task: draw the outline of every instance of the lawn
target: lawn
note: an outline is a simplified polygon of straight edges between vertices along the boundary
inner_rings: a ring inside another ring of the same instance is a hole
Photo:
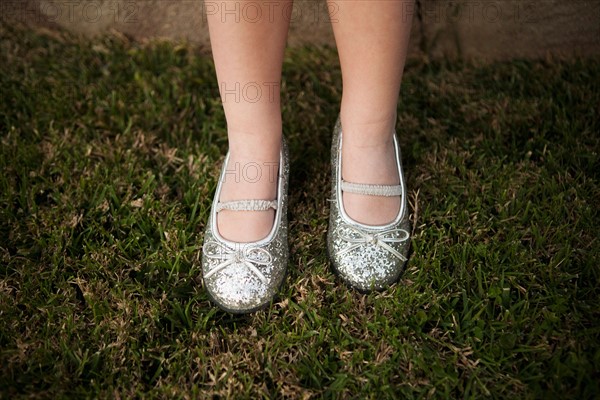
[[[381,293],[362,294],[348,288],[331,272],[325,249],[329,186],[329,146],[341,96],[341,78],[335,48],[291,47],[286,54],[282,87],[284,128],[291,150],[289,273],[278,299],[269,308],[247,316],[229,315],[212,306],[202,285],[199,261],[204,227],[227,143],[225,125],[211,56],[186,44],[134,43],[115,35],[89,41],[55,33],[35,32],[4,24],[0,28],[0,398],[283,398],[594,398],[600,394],[600,218],[600,59],[553,59],[483,63],[416,58],[408,61],[399,105],[397,129],[403,151],[414,228],[411,257],[399,283]]]

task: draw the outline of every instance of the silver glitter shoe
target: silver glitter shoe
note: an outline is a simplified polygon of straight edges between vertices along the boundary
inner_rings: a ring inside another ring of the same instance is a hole
[[[410,243],[410,225],[407,208],[405,184],[401,164],[401,156],[396,134],[394,134],[394,144],[400,181],[400,185],[381,185],[359,184],[343,181],[341,177],[342,133],[339,117],[334,130],[332,149],[332,196],[327,244],[330,258],[335,272],[348,284],[363,292],[383,289],[397,281],[406,261]],[[362,224],[350,218],[345,211],[342,200],[342,191],[366,195],[387,196],[401,196],[400,210],[394,221],[386,225],[374,226]]]
[[[204,284],[212,301],[225,311],[233,313],[247,313],[255,311],[267,305],[275,296],[285,277],[288,262],[287,219],[287,191],[289,168],[287,145],[283,140],[280,155],[277,195],[277,199],[272,201],[262,200],[243,200],[219,203],[222,182],[225,176],[229,153],[225,159],[205,232],[202,256],[202,271]],[[240,243],[227,240],[220,235],[217,228],[217,213],[223,209],[245,211],[261,211],[275,208],[274,224],[268,236],[256,242]]]

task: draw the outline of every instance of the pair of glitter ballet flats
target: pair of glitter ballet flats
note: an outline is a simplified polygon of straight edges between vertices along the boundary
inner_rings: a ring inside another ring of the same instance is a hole
[[[269,304],[275,296],[285,277],[288,262],[287,191],[289,171],[288,150],[284,140],[280,154],[277,195],[276,200],[243,200],[228,202],[219,202],[221,187],[229,156],[225,159],[205,233],[202,255],[202,271],[204,283],[211,300],[224,310],[233,313],[247,313],[255,311]],[[403,270],[410,244],[410,225],[408,216],[405,184],[401,164],[400,150],[395,133],[394,140],[396,159],[400,180],[399,185],[380,185],[360,184],[344,181],[341,177],[341,160],[342,138],[341,124],[338,118],[334,131],[332,150],[332,197],[327,245],[330,258],[335,272],[349,285],[363,292],[383,289],[395,282]],[[217,213],[221,210],[262,211],[275,209],[274,225],[267,237],[253,243],[238,243],[227,240],[220,235],[217,228]],[[400,211],[392,223],[379,226],[365,225],[351,219],[345,212],[342,201],[342,192],[346,192],[377,196],[401,196]]]

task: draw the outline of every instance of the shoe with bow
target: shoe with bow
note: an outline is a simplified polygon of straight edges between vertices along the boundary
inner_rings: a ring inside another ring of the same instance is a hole
[[[243,200],[220,202],[221,187],[225,177],[229,155],[225,159],[205,232],[202,256],[202,269],[204,284],[212,301],[225,311],[233,313],[248,313],[260,309],[269,304],[276,294],[284,279],[288,261],[287,222],[287,186],[289,171],[288,153],[285,141],[282,141],[278,175],[277,198],[273,200]],[[221,236],[217,228],[217,213],[224,209],[238,211],[264,211],[272,208],[275,210],[274,224],[269,234],[263,239],[248,243],[239,243],[228,240]]]
[[[410,243],[410,225],[407,208],[405,184],[402,171],[400,151],[396,135],[394,133],[394,142],[398,173],[400,180],[399,185],[383,185],[361,184],[344,181],[341,176],[342,148],[342,128],[339,118],[334,129],[332,148],[332,196],[327,244],[330,258],[335,272],[348,284],[364,292],[383,289],[397,281],[406,261]],[[342,196],[342,191],[361,195],[382,196],[401,196],[399,213],[391,223],[377,226],[362,224],[349,217],[344,208]]]

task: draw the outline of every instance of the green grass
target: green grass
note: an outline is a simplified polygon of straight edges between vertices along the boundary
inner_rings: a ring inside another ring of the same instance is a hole
[[[290,272],[276,304],[251,316],[232,316],[212,307],[202,286],[198,259],[206,217],[226,146],[226,130],[211,59],[189,47],[157,43],[142,46],[114,36],[88,41],[0,26],[0,397],[194,398],[198,397],[383,398],[592,398],[600,394],[599,206],[600,198],[600,59],[516,61],[487,64],[411,59],[406,68],[397,125],[407,174],[414,230],[413,252],[400,282],[385,292],[364,295],[345,287],[330,271],[325,250],[328,211],[330,135],[338,112],[342,81],[333,49],[293,48],[286,53],[283,90],[284,126],[292,157],[290,192]]]

